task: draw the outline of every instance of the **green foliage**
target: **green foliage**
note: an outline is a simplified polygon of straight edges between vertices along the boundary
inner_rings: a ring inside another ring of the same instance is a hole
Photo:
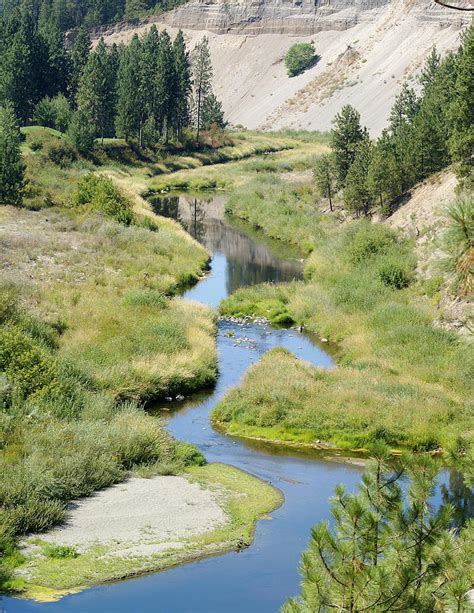
[[[80,181],[73,202],[74,206],[81,207],[88,207],[89,209],[99,211],[108,217],[114,219],[120,223],[127,225],[131,224],[133,220],[132,203],[123,195],[109,178],[91,173]]]
[[[62,168],[66,168],[70,167],[73,162],[77,160],[77,153],[74,147],[66,141],[51,145],[48,150],[48,158],[55,164]]]
[[[283,608],[284,613],[294,613],[332,608],[348,611],[404,611],[465,610],[466,596],[472,582],[472,567],[470,562],[474,545],[474,527],[471,521],[458,534],[451,530],[452,507],[443,506],[436,512],[432,511],[430,499],[435,488],[438,465],[428,457],[407,457],[400,469],[391,469],[387,452],[379,444],[355,494],[348,494],[342,486],[337,487],[330,506],[335,524],[321,523],[313,528],[309,549],[302,555],[301,568],[302,581],[300,597],[290,600]],[[404,492],[400,481],[405,471],[409,479],[408,493]]]
[[[285,64],[289,76],[292,77],[297,75],[312,67],[318,61],[318,56],[316,55],[314,47],[312,43],[296,43],[289,48],[285,56]]]
[[[89,155],[93,151],[95,140],[95,131],[93,126],[88,122],[87,117],[82,111],[76,111],[72,116],[68,132],[68,136],[72,143],[79,153],[85,156]]]
[[[370,186],[369,177],[369,173],[372,157],[372,146],[370,140],[362,140],[356,147],[354,160],[349,169],[345,180],[344,195],[344,202],[348,210],[356,214],[357,218],[362,213],[367,216],[374,201],[374,196]]]
[[[474,263],[474,198],[471,196],[452,205],[448,210],[448,225],[444,237],[444,249],[449,254],[444,264],[446,269],[455,274],[456,288],[461,294],[470,295],[473,289]]]
[[[68,100],[66,98],[62,93],[52,98],[47,96],[40,100],[35,107],[33,114],[33,121],[39,125],[54,128],[63,133],[67,131],[71,118],[71,111]]]
[[[345,105],[335,117],[333,121],[334,127],[331,132],[331,145],[334,155],[339,187],[344,186],[350,168],[355,159],[358,145],[368,138],[367,129],[360,126],[360,115],[351,105]]]
[[[474,70],[474,24],[471,24],[464,35],[462,46],[458,53],[456,60],[456,73],[448,115],[452,123],[452,130],[449,143],[452,157],[459,165],[458,171],[459,175],[466,187],[472,187],[474,180],[474,110],[472,102],[474,95],[474,85],[472,77]]]
[[[334,156],[331,154],[324,154],[317,158],[314,168],[314,177],[316,185],[321,196],[328,198],[331,212],[333,209],[332,199],[336,192],[337,171]]]
[[[364,222],[347,227],[344,237],[344,252],[352,263],[357,264],[363,264],[370,258],[375,256],[387,254],[396,241],[396,234],[390,229],[381,225]]]
[[[24,180],[25,166],[21,158],[20,145],[20,134],[12,104],[6,104],[6,106],[0,108],[0,205],[4,204],[17,205],[22,203],[25,186],[25,178]]]
[[[93,128],[96,136],[102,138],[114,135],[115,99],[116,77],[111,55],[107,50],[102,38],[95,50],[90,54],[80,77],[77,95],[77,104],[78,110]]]
[[[44,548],[45,553],[48,558],[57,559],[69,559],[78,557],[78,553],[75,547],[62,545],[49,545]]]

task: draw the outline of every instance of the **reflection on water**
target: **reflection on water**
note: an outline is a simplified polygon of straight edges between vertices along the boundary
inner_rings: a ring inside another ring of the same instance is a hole
[[[226,265],[225,273],[226,291],[227,295],[245,285],[250,285],[266,282],[285,282],[302,277],[302,264],[296,252],[281,247],[277,255],[265,245],[255,241],[235,225],[230,223],[224,212],[224,196],[219,196],[206,199],[180,195],[165,197],[154,196],[150,198],[150,203],[157,214],[171,218],[179,222],[185,230],[217,257],[225,255]]]

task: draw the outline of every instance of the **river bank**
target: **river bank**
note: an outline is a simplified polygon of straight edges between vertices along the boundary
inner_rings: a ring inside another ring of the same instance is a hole
[[[154,572],[230,550],[240,550],[252,543],[256,521],[277,508],[282,502],[282,496],[276,489],[249,474],[229,466],[217,463],[191,469],[178,476],[132,477],[123,483],[101,491],[89,498],[72,501],[69,505],[67,523],[46,534],[29,535],[20,545],[24,561],[17,575],[17,589],[21,589],[22,597],[44,602],[51,602],[94,585]]]

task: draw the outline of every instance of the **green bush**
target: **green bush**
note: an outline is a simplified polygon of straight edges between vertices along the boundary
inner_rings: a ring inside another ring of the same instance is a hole
[[[132,209],[132,204],[130,200],[124,196],[109,178],[91,173],[80,181],[75,195],[73,200],[73,204],[78,207],[87,207],[92,210],[100,211],[105,215],[125,225],[130,225],[134,219]]]
[[[312,43],[296,43],[289,48],[285,57],[285,63],[289,77],[292,77],[298,75],[314,65],[318,61],[318,56],[316,55],[314,47]]]
[[[47,545],[44,550],[45,553],[48,558],[59,559],[69,559],[78,557],[78,553],[76,549],[71,546],[57,545]]]
[[[399,290],[407,287],[410,283],[410,275],[403,264],[393,260],[389,260],[381,263],[378,270],[379,277],[385,285]]]
[[[75,149],[68,143],[64,141],[50,146],[48,152],[48,158],[54,163],[64,169],[70,167],[77,158],[77,154]]]
[[[360,263],[373,256],[387,253],[396,240],[395,232],[379,224],[373,224],[365,220],[360,222],[356,222],[350,225],[346,231],[344,239],[344,249],[352,263]]]

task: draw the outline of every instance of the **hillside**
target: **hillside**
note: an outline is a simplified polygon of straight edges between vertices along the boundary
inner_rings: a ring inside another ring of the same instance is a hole
[[[209,38],[215,75],[215,88],[231,124],[264,129],[296,128],[327,130],[335,113],[346,103],[352,103],[360,112],[363,120],[375,137],[384,128],[391,105],[404,79],[414,79],[435,43],[441,54],[457,47],[462,30],[469,22],[469,16],[442,8],[427,0],[356,0],[319,0],[315,3],[308,2],[280,3],[275,0],[198,2],[194,0],[174,10],[134,25],[123,24],[95,31],[95,39],[103,34],[107,43],[129,41],[135,32],[142,34],[153,20],[160,27],[167,27],[173,35],[181,27],[190,46],[206,34]],[[315,66],[303,74],[293,78],[286,76],[284,56],[290,45],[302,41],[313,41],[320,60]]]

